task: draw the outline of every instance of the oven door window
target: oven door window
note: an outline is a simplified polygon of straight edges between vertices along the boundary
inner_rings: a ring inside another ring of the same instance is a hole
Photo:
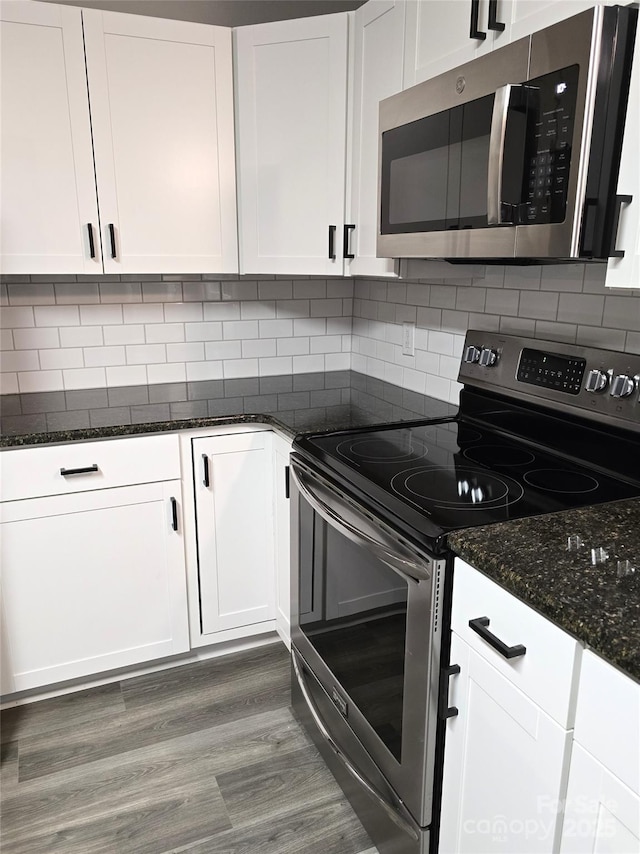
[[[355,704],[393,756],[400,762],[401,755],[408,588],[407,581],[363,547],[353,542],[330,526],[303,503],[301,509],[300,529],[303,554],[300,561],[299,618],[301,630],[343,688],[349,702]]]

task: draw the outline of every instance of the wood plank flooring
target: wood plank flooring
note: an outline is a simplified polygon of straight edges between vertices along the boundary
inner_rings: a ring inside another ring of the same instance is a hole
[[[6,710],[2,714],[0,850],[8,854],[244,854],[376,854],[370,840],[313,745],[291,714],[289,655],[280,643]]]

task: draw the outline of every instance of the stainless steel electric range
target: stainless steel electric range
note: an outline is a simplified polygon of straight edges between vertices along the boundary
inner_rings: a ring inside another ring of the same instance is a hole
[[[457,417],[359,430],[301,436],[295,440],[291,460],[293,545],[292,634],[293,704],[382,854],[426,854],[437,850],[444,721],[455,712],[446,706],[449,653],[449,620],[453,561],[446,535],[456,530],[627,498],[640,495],[640,356],[470,330],[466,339],[459,376],[464,385]]]

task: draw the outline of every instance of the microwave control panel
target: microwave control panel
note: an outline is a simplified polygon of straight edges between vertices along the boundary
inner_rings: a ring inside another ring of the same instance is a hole
[[[527,123],[525,149],[525,168],[523,194],[523,203],[519,205],[518,220],[520,224],[531,224],[561,222],[565,219],[574,127],[579,67],[574,65],[529,81],[525,85],[527,96]]]

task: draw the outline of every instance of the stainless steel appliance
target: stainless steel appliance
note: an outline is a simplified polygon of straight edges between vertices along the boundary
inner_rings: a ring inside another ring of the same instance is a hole
[[[616,193],[637,17],[637,8],[599,6],[538,32],[380,102],[378,257],[463,259],[534,259],[541,260],[604,259],[613,254],[620,206],[632,200]]]
[[[453,564],[446,535],[455,530],[640,495],[640,356],[482,332],[468,332],[460,372],[464,387],[458,416],[451,418],[296,437],[291,461],[293,560],[292,652],[294,709],[311,733],[382,854],[423,854],[436,850],[440,789],[445,720],[457,711],[447,707],[449,667],[449,614]]]

